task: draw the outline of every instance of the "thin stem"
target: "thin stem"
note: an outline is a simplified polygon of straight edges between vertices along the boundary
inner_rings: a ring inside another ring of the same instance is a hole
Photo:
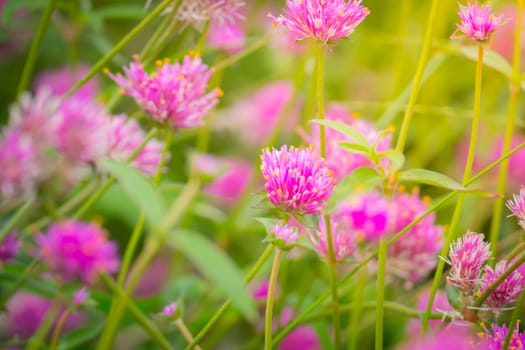
[[[384,296],[385,273],[386,267],[387,241],[383,238],[382,238],[379,245],[378,260],[378,269],[376,297],[376,315],[375,338],[375,349],[379,350],[383,349],[383,340]]]
[[[464,187],[468,184],[471,173],[475,155],[479,122],[480,115],[481,93],[481,89],[483,62],[483,47],[480,43],[478,46],[478,58],[476,66],[475,86],[474,97],[473,117],[472,122],[469,148],[467,160],[464,171],[463,182]],[[421,334],[424,334],[428,326],[429,317],[437,290],[439,286],[445,265],[444,259],[439,259],[433,281],[424,315],[422,319]],[[448,256],[449,246],[456,235],[455,232],[459,221],[465,198],[465,194],[460,192],[456,205],[451,222],[446,234],[445,242],[440,255],[444,257]]]
[[[121,288],[123,287],[126,275],[130,266],[137,246],[144,228],[145,222],[145,216],[142,211],[138,219],[129,241],[126,248],[122,262],[121,268],[118,275],[117,281],[117,285]]]
[[[44,318],[43,318],[34,334],[29,340],[26,347],[27,350],[34,350],[39,349],[42,345],[44,339],[49,332],[52,327],[56,317],[59,311],[59,304],[54,303],[51,308],[46,314]]]
[[[516,122],[518,98],[520,93],[520,77],[521,43],[521,34],[523,23],[522,15],[518,15],[516,19],[516,25],[514,37],[514,45],[512,69],[512,73],[509,86],[509,96],[508,113],[506,123],[502,150],[502,154],[508,152],[510,148]],[[498,241],[503,213],[505,199],[504,195],[506,191],[507,180],[507,176],[509,165],[509,161],[505,160],[500,167],[498,175],[497,192],[504,196],[495,200],[492,219],[489,236],[489,240],[494,255],[497,256]],[[518,0],[518,10],[517,14],[522,14],[524,9],[523,0]],[[511,333],[509,328],[509,334]]]
[[[39,264],[39,260],[38,259],[34,259],[24,270],[21,275],[16,281],[10,290],[6,293],[5,294],[0,301],[0,310],[3,310],[7,302],[14,294],[27,280],[31,275],[35,268]]]
[[[361,270],[358,277],[358,281],[354,287],[352,298],[353,303],[352,304],[356,306],[352,311],[350,320],[349,329],[349,339],[350,343],[349,346],[349,350],[357,350],[359,341],[359,325],[361,321],[361,317],[363,308],[361,307],[364,301],[364,295],[366,284],[367,278],[367,274],[365,270]],[[345,307],[342,305],[340,310],[342,313]]]
[[[412,87],[406,110],[404,116],[399,136],[397,141],[396,148],[397,151],[403,152],[407,137],[410,123],[412,118],[414,106],[417,100],[418,95],[425,67],[427,63],[429,54],[431,48],[432,40],[435,28],[435,20],[437,16],[440,2],[439,0],[432,0],[431,8],[427,22],[427,26],[423,43]]]
[[[167,31],[170,26],[175,20],[175,16],[180,5],[183,0],[178,0],[172,9],[170,14],[166,15],[150,39],[140,53],[140,57],[144,58],[148,58],[148,56],[155,46],[159,43],[160,39]]]
[[[54,350],[58,348],[58,343],[60,335],[60,334],[67,319],[70,313],[69,309],[65,309],[62,313],[59,318],[52,334],[50,349],[51,347],[51,350]]]
[[[188,343],[191,343],[194,339],[194,338],[190,331],[187,327],[182,319],[177,319],[179,320],[175,321],[175,324],[181,333]],[[202,348],[198,345],[196,345],[195,348],[197,350],[202,350]]]
[[[106,66],[109,61],[130,41],[140,32],[169,6],[173,3],[173,0],[164,0],[161,4],[150,13],[122,39],[105,55],[100,59],[84,77],[68,90],[65,96],[69,96],[79,89],[97,73]]]
[[[525,242],[521,242],[518,246],[513,249],[510,253],[505,256],[505,260],[509,262],[515,258],[518,254],[524,250],[525,250]]]
[[[114,177],[109,177],[103,184],[102,186],[98,188],[96,192],[91,195],[83,204],[83,205],[74,212],[72,216],[73,218],[77,219],[81,217],[100,199],[116,180]]]
[[[508,349],[512,336],[520,315],[521,315],[525,298],[525,287],[521,292],[518,300],[512,313],[510,324],[508,325],[507,334],[505,338],[505,340],[501,349]],[[517,13],[521,13],[523,12],[519,12]]]
[[[2,228],[0,231],[0,242],[2,242],[5,238],[23,219],[31,208],[35,201],[34,199],[31,199],[24,204],[24,205],[19,208]]]
[[[267,297],[265,317],[265,333],[264,350],[272,350],[272,337],[273,331],[272,320],[274,298],[277,284],[277,280],[282,252],[278,248],[275,253],[274,259],[271,271],[269,284]]]
[[[325,56],[325,52],[324,47],[318,46],[316,52],[316,92],[317,110],[318,118],[322,120],[325,118],[324,76]],[[320,152],[322,158],[326,158],[326,143],[325,126],[321,124],[319,126],[320,134],[319,138]]]
[[[210,23],[209,19],[208,21],[205,22],[205,23],[200,36],[195,50],[197,54],[201,54],[206,40],[209,29]]]
[[[194,348],[196,344],[202,340],[209,330],[220,318],[228,308],[232,302],[232,298],[228,298],[223,304],[215,313],[212,317],[206,324],[198,333],[195,338],[184,350],[189,350]],[[248,273],[243,281],[244,285],[248,284],[254,277],[271,255],[273,251],[274,246],[270,244],[261,255],[252,268]]]
[[[18,85],[17,94],[18,98],[27,88],[29,84],[40,49],[44,35],[50,22],[51,17],[58,1],[56,0],[49,0],[34,37],[22,74],[21,78]]]
[[[260,39],[249,46],[244,50],[240,52],[230,56],[219,62],[214,66],[216,72],[224,69],[230,66],[239,61],[245,57],[255,52],[268,44],[271,40],[271,36],[265,36]]]

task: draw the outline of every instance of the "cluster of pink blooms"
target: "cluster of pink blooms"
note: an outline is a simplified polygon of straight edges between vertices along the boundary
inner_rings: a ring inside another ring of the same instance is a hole
[[[339,180],[347,176],[356,169],[362,167],[375,167],[372,161],[365,155],[349,151],[342,148],[339,144],[341,142],[352,142],[352,139],[331,128],[325,128],[326,140],[326,159],[329,169],[333,171],[334,175]],[[360,119],[355,115],[350,115],[345,107],[337,104],[331,104],[326,111],[326,119],[332,120],[345,123],[358,131],[364,136],[371,145],[375,145],[377,154],[386,151],[390,148],[392,133],[381,133],[375,128],[373,124],[364,120]],[[320,150],[319,125],[313,124],[311,136],[303,134],[303,136],[307,142],[314,144],[316,149]],[[381,167],[386,168],[389,164],[387,159],[383,158],[380,162]]]
[[[201,58],[193,53],[184,57],[181,63],[175,62],[170,64],[169,59],[157,61],[156,70],[150,74],[145,71],[138,55],[134,55],[134,61],[128,67],[124,67],[125,76],[119,73],[115,75],[106,70],[105,71],[115,82],[121,86],[123,94],[133,97],[140,107],[160,123],[167,123],[175,129],[196,127],[201,125],[203,117],[218,103],[218,98],[222,95],[222,91],[217,88],[207,93],[207,85],[213,71],[202,62]]]
[[[482,343],[485,347],[486,350],[502,350],[506,338],[508,333],[508,329],[506,325],[499,326],[495,324],[491,324],[492,331],[489,330],[483,325],[485,332],[480,334],[480,338],[482,339]],[[519,325],[516,325],[512,333],[508,347],[508,349],[522,350],[525,349],[525,332],[519,332]]]
[[[325,161],[311,147],[301,149],[284,145],[279,149],[264,149],[261,156],[261,170],[270,202],[275,206],[290,214],[299,215],[319,213],[331,194],[334,187],[333,176],[326,166]]]
[[[348,37],[370,12],[366,7],[361,6],[361,0],[337,0],[329,1],[307,0],[286,0],[287,6],[282,16],[276,17],[270,14],[268,16],[274,20],[276,24],[281,24],[289,30],[296,33],[300,39],[313,39],[325,45],[331,44],[337,40]]]
[[[496,16],[492,13],[492,7],[487,4],[480,6],[476,1],[473,5],[469,2],[467,6],[460,5],[460,10],[458,14],[461,20],[461,24],[457,24],[457,30],[452,37],[457,37],[457,32],[459,31],[476,41],[482,42],[488,40],[497,27],[503,25],[505,20],[503,16],[504,15]]]
[[[225,23],[234,23],[235,21],[243,18],[241,11],[245,5],[245,1],[241,0],[182,0],[182,1],[175,15],[175,20],[183,23],[192,25],[199,30],[203,28],[204,24],[208,21],[215,21],[222,25]],[[166,12],[171,12],[171,8],[167,8]]]
[[[513,216],[516,216],[519,225],[525,232],[525,188],[521,188],[519,194],[514,194],[512,199],[508,200],[506,204]]]
[[[494,268],[485,264],[490,257],[490,245],[482,240],[484,235],[472,232],[468,232],[463,236],[451,244],[449,258],[448,262],[451,266],[451,270],[447,278],[450,284],[457,287],[461,294],[461,301],[462,305],[468,307],[472,304],[474,297],[485,291],[497,279],[509,268],[507,261],[499,261]],[[499,310],[509,304],[515,302],[523,289],[525,284],[525,280],[519,271],[515,270],[500,283],[490,294],[484,303],[494,314],[498,314]]]
[[[15,256],[17,255],[22,243],[17,237],[17,232],[13,231],[1,240],[0,241],[0,269],[3,264],[10,263]]]
[[[46,234],[42,234],[37,237],[38,244],[41,250],[40,253],[41,258],[58,278],[65,282],[75,279],[80,279],[86,286],[95,283],[100,272],[110,274],[118,271],[120,264],[118,257],[118,249],[116,244],[107,240],[107,236],[105,231],[97,225],[78,221],[70,220],[56,223],[50,226]]]

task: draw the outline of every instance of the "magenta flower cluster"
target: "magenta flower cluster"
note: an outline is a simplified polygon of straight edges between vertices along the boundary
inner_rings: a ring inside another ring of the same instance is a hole
[[[52,224],[46,233],[38,236],[37,240],[41,250],[40,255],[42,259],[47,265],[58,277],[64,281],[69,281],[73,279],[80,279],[84,284],[90,285],[97,281],[98,274],[103,273],[111,274],[117,271],[120,265],[116,243],[107,240],[106,232],[96,224],[87,223],[78,221],[69,220]]]
[[[281,16],[276,17],[271,14],[267,15],[274,20],[276,24],[281,24],[289,30],[296,33],[300,39],[313,39],[325,45],[331,44],[337,40],[348,37],[370,12],[366,7],[361,6],[361,0],[322,0],[286,0],[287,7]]]
[[[119,73],[115,75],[106,70],[106,72],[115,82],[121,86],[123,94],[133,97],[138,105],[160,123],[167,123],[176,129],[197,127],[202,124],[202,119],[218,102],[218,98],[222,95],[222,91],[217,88],[207,93],[207,84],[213,72],[197,55],[187,55],[181,63],[176,62],[170,63],[168,59],[161,61],[157,61],[156,70],[148,75],[136,54],[134,60],[128,67],[124,67],[125,77]]]
[[[522,187],[519,193],[513,195],[513,198],[507,201],[506,204],[513,216],[516,216],[519,225],[525,232],[525,188]]]
[[[483,325],[484,332],[480,334],[481,340],[481,344],[484,346],[483,349],[490,350],[499,350],[503,349],[504,342],[507,336],[509,330],[506,324],[499,326],[495,324],[491,324],[491,330],[488,329]],[[525,347],[525,332],[519,332],[519,325],[517,325],[512,332],[508,349],[523,350]]]
[[[524,287],[525,281],[523,277],[519,271],[515,270],[498,285],[490,294],[486,300],[486,304],[493,310],[497,311],[497,309],[516,301]],[[488,287],[506,271],[510,264],[505,261],[499,261],[496,265],[494,269],[488,265],[486,265],[483,277],[482,276],[483,284],[480,291],[485,291]]]
[[[461,24],[457,24],[457,30],[453,37],[456,37],[458,31],[471,38],[476,41],[487,41],[490,37],[491,33],[495,31],[497,27],[504,24],[504,15],[496,16],[492,13],[492,7],[487,4],[480,6],[476,1],[473,5],[469,2],[466,7],[460,4],[460,10],[458,14],[461,20]]]
[[[333,176],[326,166],[325,161],[310,147],[301,149],[284,145],[279,150],[272,148],[263,150],[261,157],[261,171],[264,179],[268,197],[271,203],[282,210],[295,215],[314,214],[320,212],[331,194],[334,187]]]
[[[278,224],[271,227],[270,231],[273,239],[276,240],[277,245],[281,248],[286,248],[296,243],[299,237],[299,234],[297,228],[289,225]]]

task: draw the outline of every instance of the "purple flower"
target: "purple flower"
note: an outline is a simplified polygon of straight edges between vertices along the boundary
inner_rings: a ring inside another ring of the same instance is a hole
[[[275,225],[270,229],[272,234],[276,240],[282,241],[284,247],[292,245],[296,243],[299,237],[299,233],[296,227],[285,225]]]
[[[336,262],[343,262],[354,255],[356,248],[356,243],[353,230],[351,228],[349,218],[344,216],[330,216],[330,226],[334,253]],[[324,217],[320,217],[319,227],[315,235],[310,238],[314,247],[320,255],[327,258],[328,256],[328,239],[326,229],[326,223]]]
[[[0,243],[0,268],[3,266],[1,265],[11,262],[13,258],[17,255],[22,243],[21,241],[17,239],[17,232],[13,231],[6,236]]]
[[[504,19],[503,15],[495,16],[492,13],[492,7],[489,5],[481,5],[480,7],[476,1],[473,5],[469,2],[466,7],[460,4],[460,10],[458,14],[461,19],[461,24],[456,24],[457,28],[456,32],[451,36],[454,38],[458,37],[457,32],[460,31],[471,38],[476,41],[485,41],[490,38],[491,33],[495,31],[497,27],[504,24]]]
[[[512,199],[507,201],[506,204],[509,209],[512,213],[512,215],[516,217],[521,228],[525,231],[525,189],[523,186],[520,190],[519,194],[514,194]]]
[[[487,305],[496,310],[516,301],[523,289],[524,283],[523,276],[517,271],[513,271],[505,280],[494,289],[486,300]],[[507,270],[508,266],[507,261],[501,261],[496,264],[495,269],[492,269],[489,265],[485,266],[485,272],[483,276],[483,283],[482,292],[486,289]]]
[[[108,157],[120,161],[127,161],[139,146],[144,142],[146,135],[136,120],[130,119],[123,115],[119,115],[111,118],[109,129],[109,136]],[[136,168],[146,175],[151,175],[155,174],[162,157],[163,144],[157,140],[153,139],[146,144],[131,163]]]
[[[306,39],[311,38],[324,44],[327,45],[337,40],[348,37],[364,19],[369,14],[369,10],[361,5],[362,0],[352,0],[348,1],[342,0],[286,0],[287,9],[284,9],[284,14],[278,17],[269,14],[268,17],[272,18],[276,24],[281,24],[289,30],[298,34],[301,39]]]
[[[134,56],[135,62],[124,68],[126,78],[120,74],[113,75],[106,70],[107,74],[118,84],[122,87],[123,94],[133,97],[139,106],[159,122],[168,123],[175,129],[196,127],[202,124],[203,117],[218,103],[218,99],[222,94],[221,89],[215,89],[210,92],[206,92],[208,82],[213,72],[207,65],[203,64],[201,59],[193,55],[187,55],[180,64],[178,62],[172,63],[167,60],[157,62],[156,71],[151,74],[147,73],[140,62],[138,56]]]
[[[325,203],[331,194],[334,187],[332,175],[326,166],[325,162],[311,147],[300,149],[283,145],[280,150],[272,149],[264,149],[261,156],[261,169],[270,202],[277,207],[289,213],[300,215],[317,213],[321,211]]]
[[[482,325],[484,332],[480,334],[481,338],[481,345],[485,347],[482,347],[487,350],[502,350],[504,342],[508,333],[508,329],[506,324],[499,326],[495,324],[491,324],[492,331],[488,330],[482,323]],[[519,333],[519,325],[517,324],[513,331],[510,341],[508,349],[521,350],[525,349],[525,333]]]
[[[170,303],[164,307],[160,314],[167,317],[171,317],[174,316],[177,309],[177,304],[175,303]]]
[[[117,245],[107,240],[106,236],[106,232],[97,225],[78,221],[69,220],[51,225],[48,230],[47,234],[41,234],[37,239],[41,249],[41,257],[53,272],[66,281],[76,278],[80,279],[87,285],[93,284],[96,280],[99,273],[112,273],[118,271],[120,263],[117,254]]]
[[[44,71],[37,76],[34,85],[35,90],[38,91],[44,88],[49,89],[54,96],[63,96],[72,86],[89,72],[90,68],[88,65],[80,64],[74,67],[65,66],[57,70]],[[95,76],[91,79],[77,91],[75,92],[73,96],[85,99],[93,99],[99,91],[99,83]]]
[[[6,129],[0,139],[0,194],[3,199],[12,199],[21,196],[24,198],[34,196],[41,173],[38,161],[38,150],[30,137],[26,136],[16,129]]]
[[[452,266],[447,279],[452,285],[459,287],[464,294],[469,295],[473,295],[479,284],[481,271],[483,266],[490,257],[490,244],[483,241],[484,235],[469,231],[466,234],[451,244],[448,263]]]

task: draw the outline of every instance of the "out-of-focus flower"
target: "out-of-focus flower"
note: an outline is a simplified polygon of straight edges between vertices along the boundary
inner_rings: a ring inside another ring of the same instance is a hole
[[[374,167],[373,162],[363,154],[351,152],[339,146],[339,142],[352,142],[352,140],[339,132],[331,128],[325,128],[326,139],[327,165],[334,173],[338,180],[348,175],[354,170],[361,167]],[[345,107],[337,104],[333,104],[327,107],[326,115],[326,119],[342,122],[359,131],[368,141],[372,145],[376,144],[376,152],[383,152],[389,149],[392,137],[392,133],[382,134],[370,123],[366,121],[350,115]],[[312,135],[303,135],[306,141],[314,145],[316,149],[320,150],[320,130],[319,125],[313,123],[312,130]],[[381,166],[388,167],[388,161],[385,157],[381,162]]]
[[[254,299],[257,300],[262,301],[266,301],[268,293],[269,285],[269,279],[264,279],[264,280],[250,284],[249,287],[252,292],[251,293]],[[277,291],[276,294],[278,294]]]
[[[170,63],[169,60],[157,61],[157,66],[155,72],[148,74],[144,69],[137,54],[129,67],[124,67],[126,78],[119,73],[115,75],[106,70],[105,71],[114,81],[122,87],[122,93],[134,98],[138,105],[159,122],[170,124],[174,129],[196,127],[202,124],[203,117],[218,103],[218,98],[223,94],[219,88],[206,92],[208,81],[213,72],[200,58],[194,55],[187,55],[181,63]]]
[[[146,136],[144,132],[137,121],[128,118],[124,115],[119,115],[111,118],[109,129],[109,135],[108,156],[116,160],[124,162],[128,160],[135,151],[144,141]],[[146,175],[151,175],[155,174],[162,157],[163,145],[160,141],[153,139],[147,143],[130,164]],[[166,155],[169,157],[169,153]]]
[[[491,48],[511,62],[513,56],[516,25],[517,17],[521,15],[518,12],[516,5],[508,2],[501,10],[502,15],[509,21],[506,24],[493,33],[491,40]],[[521,52],[522,64],[525,51],[525,27],[522,27],[521,38]],[[521,16],[525,18],[525,14],[522,13]]]
[[[0,39],[0,61],[8,60],[14,57],[22,51],[23,51],[33,34],[28,24],[30,19],[28,17],[30,6],[20,6],[13,14],[12,9],[9,17],[4,12],[8,0],[0,0],[0,31],[3,35]],[[4,18],[9,18],[9,22],[4,21]]]
[[[469,3],[465,6],[459,4],[460,8],[458,14],[461,20],[461,24],[456,24],[457,28],[456,32],[452,35],[453,39],[461,36],[456,33],[460,32],[476,41],[487,41],[490,37],[491,33],[495,31],[497,27],[503,25],[505,20],[503,16],[504,15],[496,16],[492,13],[492,7],[487,4],[479,6],[477,1],[473,4]]]
[[[318,335],[313,327],[308,325],[303,325],[297,327],[281,340],[278,350],[321,350],[322,348]],[[291,307],[285,307],[281,314],[280,325],[287,325],[292,319],[293,313]]]
[[[426,197],[421,198],[417,189],[415,189],[410,193],[400,191],[394,195],[391,204],[392,230],[396,233],[402,230],[425,212],[428,208],[430,202],[430,198]],[[430,214],[421,220],[417,225],[432,225],[435,221],[435,214]]]
[[[521,228],[525,231],[525,188],[521,188],[519,194],[514,194],[512,199],[507,201],[506,205],[512,213],[512,215],[516,217]]]
[[[182,314],[181,305],[177,302],[172,302],[164,307],[162,311],[158,314],[161,316],[169,320],[170,321],[176,321],[180,318]]]
[[[454,312],[455,309],[449,304],[448,299],[446,293],[438,290],[435,295],[432,307],[432,312],[441,312],[445,313]],[[420,311],[425,311],[428,304],[430,292],[426,291],[420,295],[417,301],[416,309]],[[420,334],[421,328],[421,321],[418,319],[413,319],[409,321],[408,328],[410,334]],[[429,325],[434,331],[438,331],[443,324],[443,320],[430,320]]]
[[[241,0],[182,0],[182,1],[175,15],[175,19],[186,24],[193,25],[196,29],[201,30],[207,21],[215,21],[222,25],[226,23],[231,23],[244,18],[241,12],[242,9],[245,5],[245,1]],[[169,14],[172,10],[171,6],[165,12]]]
[[[493,290],[486,300],[487,304],[494,312],[510,303],[515,302],[523,289],[524,285],[524,279],[520,272],[514,271]],[[482,291],[486,290],[489,286],[507,270],[508,266],[507,261],[501,261],[496,264],[495,269],[492,269],[489,265],[485,266],[485,271],[483,277],[483,284]]]
[[[17,237],[17,232],[13,231],[6,236],[0,243],[0,268],[3,266],[1,265],[11,262],[13,258],[17,255],[22,243]]]
[[[276,17],[271,14],[267,15],[274,20],[276,24],[280,24],[299,35],[301,39],[313,39],[327,45],[332,43],[337,40],[348,37],[365,18],[369,14],[369,10],[361,5],[362,0],[326,0],[322,1],[316,0],[286,0],[287,8],[283,10],[283,15]]]
[[[480,282],[480,276],[483,266],[490,257],[490,244],[485,242],[482,234],[469,231],[464,235],[451,244],[448,263],[452,266],[447,279],[451,284],[458,287],[466,295],[472,295],[476,290]]]
[[[103,106],[77,98],[68,98],[63,101],[59,108],[59,114],[55,131],[55,144],[60,153],[73,162],[95,162],[104,156],[108,150],[110,116],[106,112]]]
[[[453,350],[481,350],[477,344],[474,336],[470,332],[468,327],[446,327],[437,333],[428,334],[422,339],[412,334],[410,341],[409,341],[398,348],[400,350],[440,350],[444,349]]]
[[[284,145],[278,150],[272,148],[263,150],[261,157],[262,164],[261,169],[269,199],[272,204],[286,212],[296,215],[312,214],[320,212],[331,194],[334,187],[333,176],[326,166],[325,162],[311,147],[301,149]]]
[[[285,248],[296,243],[299,237],[298,231],[296,227],[285,225],[275,225],[270,229],[273,238],[281,242],[277,242],[278,246],[282,242],[282,248]]]
[[[32,139],[22,134],[17,129],[5,129],[0,139],[0,193],[3,199],[15,198],[19,196],[26,198],[34,195],[39,177],[41,173],[38,161],[38,151]]]
[[[72,86],[89,72],[90,68],[88,65],[82,64],[75,66],[65,66],[56,70],[44,71],[37,76],[34,85],[35,91],[39,91],[44,88],[49,90],[53,95],[60,96],[64,95]],[[72,95],[78,98],[89,99],[93,99],[99,91],[99,83],[96,77],[91,79]]]
[[[288,81],[277,81],[268,84],[258,90],[254,94],[239,101],[234,106],[223,113],[214,122],[214,127],[220,130],[228,130],[233,132],[237,136],[246,144],[252,145],[258,147],[266,143],[270,137],[276,130],[279,121],[282,120],[283,131],[289,131],[293,129],[298,115],[293,105],[289,111],[287,107],[293,97],[294,89],[292,82]]]
[[[118,270],[120,263],[117,254],[117,247],[115,243],[107,240],[106,232],[97,225],[78,221],[68,220],[51,225],[48,230],[47,234],[40,234],[37,239],[41,249],[41,256],[43,260],[49,267],[54,272],[61,278],[66,281],[76,278],[80,278],[86,285],[92,285],[96,280],[99,273],[112,273]]]
[[[171,260],[172,254],[170,250],[167,250],[159,253],[148,267],[135,288],[134,295],[139,298],[143,298],[159,294],[169,281],[171,270]]]
[[[480,346],[485,350],[502,350],[504,342],[508,333],[508,329],[506,324],[499,326],[495,324],[491,324],[491,330],[487,329],[483,323],[482,325],[484,332],[479,334],[481,339],[481,343]],[[525,349],[525,333],[519,333],[519,325],[517,325],[513,331],[508,348],[509,349],[517,350],[521,350]]]
[[[335,261],[339,262],[343,262],[352,257],[356,249],[356,243],[354,233],[351,228],[348,217],[342,216],[330,216],[330,233],[331,231]],[[319,228],[314,235],[310,237],[314,247],[320,255],[326,258],[328,257],[328,240],[326,228],[326,222],[323,216],[321,217],[319,223]]]
[[[217,198],[223,206],[233,206],[241,197],[246,190],[252,175],[252,164],[241,159],[226,157],[218,157],[208,154],[194,153],[192,160],[192,165],[194,169],[198,174],[203,175],[212,179],[210,183],[206,184],[203,189],[205,193]]]
[[[245,44],[245,31],[239,20],[231,23],[228,22],[223,24],[216,20],[212,20],[210,24],[207,37],[207,42],[210,47],[222,50],[229,54],[233,54],[242,50]]]
[[[86,287],[82,287],[82,288],[75,292],[73,298],[73,303],[76,307],[77,306],[84,304],[88,299],[90,296],[90,295]]]

